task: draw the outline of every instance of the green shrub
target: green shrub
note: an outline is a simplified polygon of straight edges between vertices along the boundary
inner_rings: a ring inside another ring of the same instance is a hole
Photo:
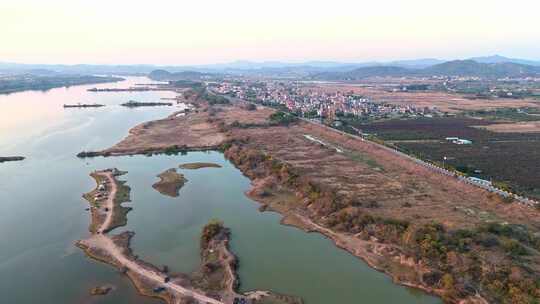
[[[286,126],[293,123],[298,121],[297,117],[291,114],[282,111],[278,111],[270,115],[269,118],[270,123],[274,125],[284,125]]]
[[[211,220],[210,222],[203,227],[201,237],[201,248],[207,248],[208,244],[212,238],[213,238],[224,229],[223,223],[221,221],[217,220]]]

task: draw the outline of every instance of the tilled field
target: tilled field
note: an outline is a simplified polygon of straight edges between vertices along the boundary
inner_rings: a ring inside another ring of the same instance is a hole
[[[453,113],[465,111],[480,110],[490,110],[504,108],[521,108],[525,107],[540,108],[540,103],[538,99],[531,98],[527,99],[511,99],[499,98],[495,100],[469,99],[457,94],[430,91],[426,92],[398,92],[388,91],[380,84],[372,84],[368,86],[360,86],[348,84],[328,84],[305,88],[311,90],[319,90],[330,93],[338,91],[345,92],[353,92],[370,98],[376,102],[382,102],[399,105],[409,105],[421,108],[424,107],[437,107],[440,111]]]
[[[471,171],[481,170],[481,177],[507,183],[513,188],[535,198],[540,198],[540,133],[500,133],[492,132],[474,127],[488,125],[490,122],[482,120],[461,118],[398,120],[375,123],[360,127],[366,132],[374,134],[383,139],[393,143],[397,146],[414,154],[433,161],[442,162],[446,156],[446,163],[458,168],[467,168]],[[457,137],[472,140],[473,145],[456,145],[445,140],[446,137]]]

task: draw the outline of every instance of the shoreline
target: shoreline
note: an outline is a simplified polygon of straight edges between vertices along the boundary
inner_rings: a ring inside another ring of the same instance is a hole
[[[129,101],[121,104],[121,106],[129,108],[147,107],[166,106],[173,106],[173,103],[167,102],[140,102],[132,100]]]
[[[352,236],[341,235],[319,225],[299,214],[288,214],[273,208],[264,202],[264,199],[245,193],[248,197],[260,205],[262,212],[274,212],[281,215],[280,224],[286,226],[298,229],[308,233],[317,233],[330,240],[338,249],[343,250],[367,264],[371,268],[390,277],[394,284],[410,288],[416,289],[429,295],[440,297],[444,296],[444,290],[440,289],[435,289],[430,287],[415,283],[401,280],[396,274],[389,271],[380,265],[377,260],[385,257],[374,252],[370,252],[368,248],[375,248],[375,251],[383,252],[386,248],[390,248],[393,246],[380,243],[366,241],[355,239],[354,242],[362,243],[366,246],[353,248],[347,245],[348,239],[352,239]],[[464,303],[489,304],[489,302],[479,295],[473,299],[464,299],[458,303]],[[399,256],[400,260],[407,262],[407,257]],[[408,265],[406,262],[402,265]]]
[[[193,163],[184,163],[180,165],[179,166],[180,169],[189,170],[196,170],[206,168],[221,168],[221,165],[213,163],[195,162]]]
[[[245,176],[251,180],[251,188],[244,194],[248,197],[260,205],[260,212],[271,211],[281,214],[280,224],[302,230],[307,233],[317,233],[331,240],[336,247],[347,252],[366,263],[370,268],[389,276],[394,284],[417,289],[428,294],[440,297],[444,294],[443,290],[407,281],[403,281],[395,274],[382,267],[380,260],[389,258],[376,252],[382,253],[388,248],[392,249],[393,246],[381,243],[365,241],[346,235],[334,232],[313,222],[312,220],[295,211],[285,210],[281,208],[276,208],[263,197],[252,194],[257,190],[257,180],[247,176],[243,170],[234,163],[231,159],[227,158]],[[466,299],[464,303],[470,303],[485,304],[489,303],[479,295],[473,299]],[[403,266],[410,266],[411,262],[407,257],[399,256],[399,264],[404,260]],[[359,243],[366,246],[350,246],[351,243]],[[370,252],[368,248],[375,248],[374,252]],[[212,151],[223,152],[213,148]],[[145,293],[140,294],[147,295]]]
[[[259,212],[273,212],[277,213],[281,216],[280,223],[282,225],[295,228],[303,231],[306,233],[317,233],[332,241],[333,245],[366,263],[369,267],[390,277],[394,284],[417,289],[427,294],[439,297],[443,296],[443,291],[419,284],[402,280],[398,276],[380,265],[389,262],[381,260],[389,259],[393,260],[395,257],[381,254],[397,247],[373,241],[365,241],[350,235],[335,232],[316,223],[296,210],[290,210],[271,201],[274,194],[265,192],[264,196],[256,193],[260,190],[268,192],[268,187],[262,187],[263,180],[259,180],[248,175],[233,161],[228,158],[233,164],[239,170],[251,181],[251,188],[244,194],[259,205]],[[411,266],[407,258],[400,255],[397,263],[406,266]],[[484,300],[477,303],[487,304],[488,302]],[[263,190],[258,188],[265,188]]]

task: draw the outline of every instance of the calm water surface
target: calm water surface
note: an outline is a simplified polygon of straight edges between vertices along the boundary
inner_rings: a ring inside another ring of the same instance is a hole
[[[127,109],[117,105],[131,99],[142,101],[156,101],[161,97],[174,97],[172,92],[115,93],[92,93],[85,90],[91,87],[124,87],[137,83],[149,83],[147,78],[129,78],[126,82],[55,89],[45,92],[25,92],[0,96],[0,155],[20,155],[28,157],[26,161],[0,164],[0,292],[3,303],[115,303],[160,303],[155,300],[138,296],[130,282],[111,267],[88,259],[73,243],[87,235],[89,216],[85,209],[88,205],[80,196],[94,187],[94,182],[88,175],[92,170],[114,167],[130,172],[123,177],[132,188],[132,211],[128,215],[128,226],[116,230],[131,230],[136,232],[132,247],[139,256],[157,265],[167,265],[177,271],[192,271],[198,265],[198,239],[201,228],[211,219],[218,218],[233,230],[232,249],[240,259],[239,272],[243,290],[264,289],[302,296],[307,304],[342,303],[441,303],[438,299],[394,284],[384,275],[367,267],[362,261],[337,248],[328,240],[317,234],[308,234],[294,228],[279,225],[279,214],[257,212],[257,204],[243,194],[251,186],[246,178],[217,152],[199,152],[181,156],[136,156],[82,160],[74,157],[80,151],[106,148],[124,137],[129,129],[140,122],[164,117],[176,109],[170,107]],[[181,163],[197,161],[220,163],[223,169],[180,170],[189,179],[177,198],[168,198],[150,187],[158,179],[156,175]],[[117,288],[106,297],[92,298],[88,294],[90,288],[102,284],[113,284]],[[63,103],[103,103],[108,107],[94,109],[62,109]]]

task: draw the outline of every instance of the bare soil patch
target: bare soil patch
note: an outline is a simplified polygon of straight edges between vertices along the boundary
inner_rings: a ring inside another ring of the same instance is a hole
[[[194,163],[189,163],[181,164],[179,167],[179,168],[184,169],[194,170],[204,168],[221,168],[221,165],[212,163],[209,163],[198,162]]]
[[[479,127],[493,132],[502,133],[540,133],[540,122],[518,122],[516,123],[505,123],[495,124],[484,126]]]

